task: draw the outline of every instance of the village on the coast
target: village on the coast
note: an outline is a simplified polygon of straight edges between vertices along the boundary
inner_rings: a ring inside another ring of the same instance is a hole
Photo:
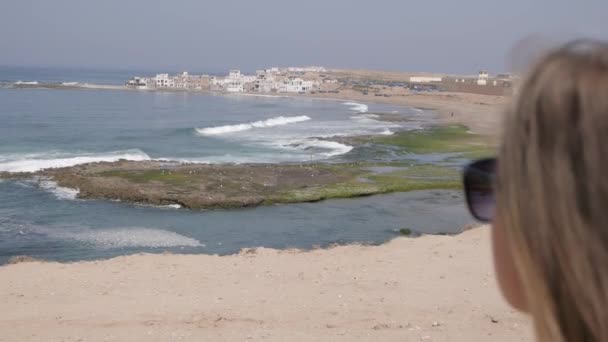
[[[511,93],[515,76],[508,74],[497,74],[492,76],[486,71],[481,71],[475,76],[460,76],[416,73],[418,74],[390,73],[384,72],[381,77],[367,71],[330,69],[320,66],[309,66],[307,67],[274,67],[257,71],[253,74],[246,74],[237,69],[229,70],[227,74],[220,76],[204,74],[196,75],[186,71],[175,75],[160,73],[150,77],[134,77],[124,84],[130,88],[148,90],[174,90],[207,91],[225,93],[298,94],[325,94],[338,93],[342,90],[355,90],[363,94],[387,97],[398,94],[402,91],[440,91],[474,93],[489,95],[505,95]]]

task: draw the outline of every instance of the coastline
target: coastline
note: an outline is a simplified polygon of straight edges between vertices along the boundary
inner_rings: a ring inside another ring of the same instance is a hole
[[[399,237],[379,246],[348,245],[308,251],[257,248],[226,256],[206,255],[140,254],[87,262],[59,263],[15,258],[19,263],[0,266],[0,296],[5,312],[0,328],[6,341],[65,340],[105,341],[109,339],[139,341],[196,340],[323,340],[352,341],[377,339],[389,341],[407,340],[418,341],[532,341],[530,322],[504,304],[495,282],[488,228],[482,227],[451,236],[427,235],[417,238]],[[81,198],[123,199],[112,192],[119,189],[124,196],[138,195],[139,188],[161,190],[151,196],[132,198],[132,202],[190,208],[219,208],[322,200],[326,198],[357,196],[412,189],[421,184],[421,176],[429,177],[441,188],[445,188],[445,169],[439,168],[409,170],[403,165],[365,163],[341,169],[344,165],[273,165],[227,164],[218,169],[214,165],[173,163],[164,161],[121,161],[79,165],[63,169],[53,169],[20,175],[0,173],[0,177],[50,177],[60,186],[79,188]],[[281,97],[391,104],[433,110],[444,125],[464,124],[469,128],[448,128],[448,132],[426,132],[422,144],[441,141],[441,152],[457,151],[474,154],[470,139],[477,135],[490,139],[499,133],[500,108],[508,98],[467,94],[431,93],[378,97],[343,91],[339,94],[275,95]],[[381,143],[425,153],[427,146],[411,145],[412,135],[397,133],[391,136],[355,137],[363,143]],[[71,85],[54,88],[138,91],[124,86],[80,87]],[[226,94],[198,91],[168,90],[172,92],[226,96]],[[215,191],[212,202],[199,202],[208,189]],[[293,188],[270,189],[266,185],[275,181]],[[459,178],[448,173],[450,186],[460,186]],[[193,192],[190,181],[196,174],[198,190]],[[252,190],[259,191],[261,197],[245,198]],[[226,187],[236,189],[231,198],[225,196]],[[244,93],[235,95],[268,97],[273,95]],[[265,201],[278,193],[283,200]],[[176,197],[185,195],[192,197],[193,203]],[[242,180],[252,169],[255,173],[246,182]],[[374,174],[368,168],[385,168]],[[314,176],[304,180],[301,172]],[[376,177],[371,184],[365,177]]]
[[[125,86],[86,84],[69,85],[40,83],[34,84],[13,85],[14,89],[25,88],[73,89],[108,90],[156,92],[186,93],[219,96],[237,96],[241,95],[248,96],[287,98],[302,98],[337,101],[354,101],[372,103],[397,105],[434,111],[442,122],[446,124],[464,124],[476,133],[497,138],[501,132],[502,113],[510,98],[506,96],[483,95],[468,93],[436,92],[404,92],[392,95],[388,97],[369,95],[349,89],[341,89],[339,93],[293,94],[295,93],[275,94],[256,93],[248,92],[238,93],[216,92],[208,90],[173,89],[137,89]]]
[[[322,340],[351,341],[378,339],[388,341],[408,340],[421,341],[533,341],[528,319],[508,308],[498,292],[492,266],[488,227],[470,230],[456,236],[425,236],[418,238],[397,238],[381,246],[343,246],[306,252],[288,250],[248,249],[237,255],[219,257],[206,255],[134,255],[107,260],[66,264],[36,261],[0,266],[0,296],[5,311],[0,327],[6,340],[34,341],[40,339],[101,341],[111,337],[117,340],[146,341],[189,340]]]
[[[195,164],[157,160],[100,162],[26,173],[0,173],[0,178],[14,178],[41,177],[51,180],[77,194],[77,198],[86,199],[118,200],[133,203],[196,209],[242,208],[283,203],[314,202],[334,198],[347,198],[424,189],[452,189],[460,187],[459,177],[453,168],[437,167],[427,171],[435,175],[427,175],[420,171],[407,172],[414,165],[425,166],[424,162],[406,161],[343,161],[338,163],[252,164]],[[223,96],[243,96],[297,98],[333,101],[351,101],[383,103],[411,107],[413,98],[418,107],[457,111],[453,115],[445,116],[439,111],[439,122],[442,128],[430,128],[418,136],[415,132],[400,131],[384,136],[335,137],[324,139],[351,146],[377,145],[390,147],[395,152],[421,154],[436,153],[445,155],[448,161],[464,157],[470,159],[486,156],[495,144],[499,108],[504,98],[481,96],[487,102],[479,102],[479,96],[468,94],[452,95],[441,93],[417,94],[387,97],[367,96],[351,91],[338,94],[282,95],[251,93],[219,93],[177,89],[168,91]],[[392,167],[394,172],[376,174],[369,172],[368,167]],[[97,89],[90,85],[54,85],[53,88]],[[388,113],[379,113],[377,120],[403,120]],[[113,90],[139,91],[125,86],[115,86]],[[22,87],[47,87],[45,83]],[[437,112],[421,111],[421,115],[433,115]],[[420,145],[433,145],[433,150]],[[227,172],[229,176],[216,176]],[[166,91],[151,89],[142,91]],[[99,89],[110,89],[101,85]],[[455,126],[463,123],[468,126]]]

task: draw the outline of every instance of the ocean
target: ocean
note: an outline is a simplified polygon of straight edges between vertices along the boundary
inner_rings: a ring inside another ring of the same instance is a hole
[[[388,135],[397,130],[419,129],[433,122],[433,115],[415,108],[285,96],[216,95],[194,93],[72,89],[12,88],[14,82],[70,82],[119,85],[136,73],[127,71],[81,70],[0,67],[0,172],[29,172],[51,167],[62,167],[97,161],[134,160],[165,160],[207,163],[299,163],[312,161],[333,162],[360,160],[392,160],[404,157],[363,147],[358,148],[326,139],[331,136]],[[168,207],[151,207],[115,202],[76,199],[73,191],[56,187],[51,181],[32,180],[0,180],[0,264],[18,254],[53,260],[68,261],[94,259],[141,252],[170,252],[224,254],[234,253],[245,247],[309,248],[337,243],[382,243],[396,236],[399,228],[405,227],[425,232],[453,232],[470,222],[462,204],[461,193],[452,191],[426,191],[304,204],[281,205],[242,210],[193,211]],[[408,121],[399,123],[378,121],[375,113],[400,113],[408,116]]]

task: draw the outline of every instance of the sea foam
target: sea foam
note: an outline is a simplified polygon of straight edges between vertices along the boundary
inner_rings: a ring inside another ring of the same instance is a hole
[[[98,247],[109,248],[142,247],[158,248],[165,247],[198,247],[203,245],[198,240],[178,234],[174,232],[165,230],[135,227],[129,227],[125,228],[105,229],[91,229],[84,231],[70,233],[64,238],[92,244]]]
[[[35,172],[44,169],[65,167],[69,167],[81,164],[96,162],[114,162],[122,159],[135,161],[150,160],[149,156],[140,150],[134,149],[133,150],[119,151],[105,153],[95,154],[88,153],[80,154],[51,152],[47,153],[41,153],[17,155],[0,155],[0,172]]]
[[[256,128],[263,128],[286,125],[311,120],[311,118],[305,115],[300,116],[288,117],[281,116],[261,121],[231,125],[220,126],[203,128],[197,128],[196,130],[199,134],[206,135],[218,135],[238,132],[245,131]]]
[[[79,193],[79,189],[75,189],[64,187],[58,186],[57,182],[49,180],[44,179],[39,182],[39,187],[50,192],[58,199],[63,200],[75,200]]]
[[[344,105],[352,107],[350,109],[357,112],[361,113],[365,113],[368,112],[368,107],[367,105],[355,102],[345,102]]]
[[[282,144],[283,147],[290,147],[305,151],[313,152],[311,154],[324,157],[331,157],[344,154],[350,152],[354,147],[333,141],[322,140],[316,139],[307,139],[305,140],[299,140],[291,142],[288,144]]]
[[[46,227],[34,226],[22,230],[22,235],[29,234],[42,234],[54,239],[73,241],[93,245],[99,248],[127,248],[140,247],[157,248],[180,247],[199,247],[204,246],[200,241],[177,233],[172,231],[142,227],[133,227],[99,228],[101,229],[87,228],[51,227]]]
[[[377,134],[382,135],[392,135],[395,133],[390,130],[391,129],[386,128],[381,132]]]
[[[13,84],[17,85],[37,85],[40,83],[37,81],[18,81]]]

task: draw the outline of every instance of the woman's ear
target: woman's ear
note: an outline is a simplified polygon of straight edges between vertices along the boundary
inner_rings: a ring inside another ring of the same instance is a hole
[[[492,232],[492,239],[494,262],[497,281],[504,297],[512,307],[523,312],[527,312],[528,307],[521,279],[514,260],[514,251],[509,240],[506,236],[505,231],[506,228],[500,223],[500,219],[495,219],[493,223]]]

